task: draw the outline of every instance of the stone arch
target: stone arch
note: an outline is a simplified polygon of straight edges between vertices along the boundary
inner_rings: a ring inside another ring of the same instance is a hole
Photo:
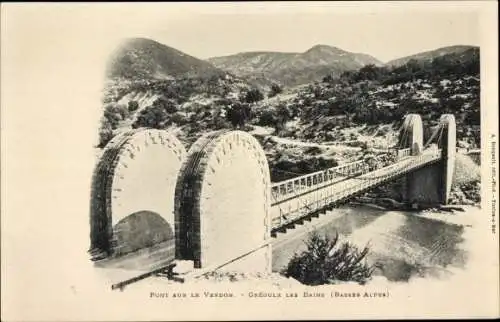
[[[423,127],[421,117],[419,114],[408,114],[405,118],[401,129],[399,135],[399,148],[411,148],[411,154],[414,155],[418,154],[423,148]]]
[[[232,131],[222,130],[207,134],[197,140],[190,150],[181,170],[176,189],[175,207],[176,221],[176,258],[194,261],[195,268],[210,267],[221,265],[259,248],[264,250],[260,262],[245,269],[270,270],[270,246],[264,246],[271,236],[270,208],[271,190],[269,169],[265,153],[257,140],[251,135],[242,131]]]
[[[122,244],[123,238],[115,239],[118,235],[123,236],[123,232],[118,233],[115,229],[124,229],[131,226],[123,225],[123,221],[128,217],[135,214],[155,213],[165,220],[170,226],[174,226],[174,195],[176,181],[181,164],[186,154],[184,147],[174,136],[163,130],[149,129],[136,129],[119,134],[107,144],[96,166],[92,180],[90,217],[91,231],[91,253],[101,255],[123,254],[125,249],[137,249],[137,245],[131,248]],[[144,219],[153,219],[152,215],[145,215]]]

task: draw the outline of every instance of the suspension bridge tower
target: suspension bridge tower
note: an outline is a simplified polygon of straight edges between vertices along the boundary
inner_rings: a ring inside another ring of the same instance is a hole
[[[411,156],[417,156],[429,149],[436,148],[441,150],[441,159],[436,163],[412,172],[407,175],[406,180],[406,192],[405,198],[408,203],[415,205],[430,206],[440,204],[447,204],[450,197],[452,183],[454,170],[456,149],[456,125],[454,115],[450,114],[442,115],[436,128],[431,136],[424,145],[423,142],[423,130],[421,117],[417,114],[408,114],[404,122],[400,134],[399,142],[400,148],[411,148]]]

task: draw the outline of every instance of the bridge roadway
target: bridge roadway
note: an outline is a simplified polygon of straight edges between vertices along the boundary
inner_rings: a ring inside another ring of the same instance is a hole
[[[397,150],[396,163],[368,172],[368,165],[363,160],[294,178],[273,184],[271,190],[272,197],[271,208],[271,219],[273,232],[314,212],[346,199],[388,181],[441,159],[441,150],[434,146],[422,151],[421,155],[411,156],[410,149]]]

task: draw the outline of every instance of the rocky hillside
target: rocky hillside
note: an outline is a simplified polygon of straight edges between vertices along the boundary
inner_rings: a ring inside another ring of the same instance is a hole
[[[247,81],[215,67],[209,63],[149,39],[133,38],[125,41],[111,56],[106,73],[107,82],[103,91],[104,116],[102,120],[98,146],[103,147],[115,134],[132,127],[149,127],[162,128],[174,125],[194,125],[210,128],[220,128],[221,124],[220,119],[226,123],[222,110],[228,103],[247,99],[246,94],[250,92],[248,100],[253,101],[252,93],[256,93],[258,89],[253,89]],[[199,122],[198,118],[210,118],[208,123]]]
[[[250,84],[247,78],[211,67],[195,59],[192,66],[155,62],[155,51],[145,51],[137,61],[138,71],[129,70],[133,77],[125,77],[126,73],[116,77],[110,77],[104,92],[104,115],[100,129],[98,146],[102,147],[115,135],[125,129],[143,127],[172,129],[187,148],[199,137],[208,131],[225,128],[235,128],[253,132],[260,140],[267,154],[273,180],[277,181],[326,168],[342,163],[361,159],[374,164],[386,164],[386,149],[397,142],[398,129],[404,116],[409,113],[422,114],[427,138],[442,113],[453,113],[457,120],[457,135],[459,148],[479,148],[480,107],[479,49],[472,48],[460,53],[455,52],[434,58],[430,61],[412,59],[400,66],[377,66],[371,63],[356,70],[347,70],[337,75],[319,73],[314,82],[294,87],[273,84],[268,88],[257,88]],[[304,56],[326,65],[326,59],[322,62],[322,48],[316,48]],[[279,66],[278,60],[274,60],[271,55],[260,53],[269,66]],[[293,54],[282,54],[280,59],[288,62]],[[173,49],[175,59],[183,59],[190,56],[183,56]],[[296,66],[305,66],[302,60],[296,60]],[[302,78],[302,72],[294,73],[295,77]]]
[[[411,60],[415,60],[423,62],[432,62],[432,59],[447,55],[454,54],[455,58],[459,60],[465,60],[469,59],[469,55],[473,53],[478,50],[478,47],[472,46],[456,45],[458,46],[452,46],[444,47],[429,51],[423,52],[417,54],[404,57],[389,61],[384,65],[396,67],[401,66],[407,63]]]
[[[466,60],[458,60],[454,53],[435,58],[429,63],[412,60],[400,67],[379,67],[368,65],[354,72],[344,72],[339,78],[325,77],[322,82],[316,82],[290,91],[271,100],[265,100],[255,108],[260,125],[275,127],[281,135],[317,142],[340,140],[346,140],[338,131],[343,128],[352,128],[364,124],[380,127],[381,124],[398,124],[407,113],[420,113],[427,129],[436,123],[440,115],[446,113],[454,114],[458,123],[457,134],[460,144],[479,147],[480,96],[479,49],[472,49]]]
[[[336,141],[355,141],[367,135],[354,131],[344,133],[342,129],[353,129],[363,125],[379,127],[384,123],[392,126],[388,129],[373,132],[372,138],[393,133],[406,113],[420,113],[429,129],[442,113],[453,113],[457,117],[459,142],[463,145],[479,146],[479,106],[480,100],[479,49],[473,48],[459,54],[454,52],[426,61],[411,60],[402,66],[394,67],[367,65],[355,71],[346,71],[336,77],[327,74],[319,81],[296,87],[285,87],[275,86],[267,91],[251,87],[245,79],[226,72],[192,75],[189,71],[215,70],[194,58],[194,65],[176,69],[180,73],[167,79],[144,78],[122,79],[111,78],[105,89],[105,121],[103,126],[109,134],[122,127],[139,126],[164,127],[172,124],[186,128],[192,128],[194,133],[200,133],[196,127],[211,128],[252,125],[268,126],[273,128],[278,136],[315,142]],[[320,65],[323,51],[342,54],[341,50],[317,45],[301,57],[313,57]],[[139,61],[155,61],[155,52],[149,50]],[[169,64],[159,62],[145,65],[166,71]],[[148,43],[157,49],[158,43],[135,39],[132,43]],[[267,59],[267,65],[278,66],[278,62],[261,53]],[[172,49],[176,54],[174,59],[190,57]],[[279,54],[282,60],[290,60],[290,54]],[[305,66],[300,59],[296,59],[298,66]],[[131,47],[130,42],[121,49]],[[141,68],[134,75],[140,75]]]
[[[152,79],[170,79],[181,76],[188,75],[194,76],[199,75],[207,76],[213,74],[222,74],[222,72],[209,63],[162,44],[150,39],[140,38],[133,38],[125,41],[122,44],[112,55],[106,71],[108,78],[115,79],[135,80]]]
[[[266,52],[251,52],[241,53],[234,55],[211,58],[207,60],[217,67],[228,71],[236,75],[259,81],[264,81],[267,79],[287,86],[291,86],[308,83],[319,79],[328,74],[338,75],[347,70],[355,70],[369,64],[382,65],[382,63],[375,58],[367,54],[353,53],[331,46],[321,45],[317,45],[302,53]]]

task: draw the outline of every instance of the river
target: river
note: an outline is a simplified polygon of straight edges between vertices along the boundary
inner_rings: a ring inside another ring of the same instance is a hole
[[[377,264],[378,268],[374,272],[374,276],[384,276],[388,281],[401,282],[409,281],[413,277],[438,277],[448,274],[451,269],[464,267],[467,261],[468,254],[464,246],[464,229],[471,226],[471,217],[480,209],[476,207],[467,207],[464,212],[445,213],[435,212],[420,212],[390,211],[367,205],[352,205],[335,209],[324,215],[314,224],[310,223],[300,226],[286,234],[279,236],[273,246],[273,271],[277,272],[284,268],[294,253],[302,251],[306,249],[304,241],[313,227],[319,234],[335,235],[336,231],[340,236],[340,241],[348,241],[362,249],[366,244],[371,248],[366,260],[370,264]]]

